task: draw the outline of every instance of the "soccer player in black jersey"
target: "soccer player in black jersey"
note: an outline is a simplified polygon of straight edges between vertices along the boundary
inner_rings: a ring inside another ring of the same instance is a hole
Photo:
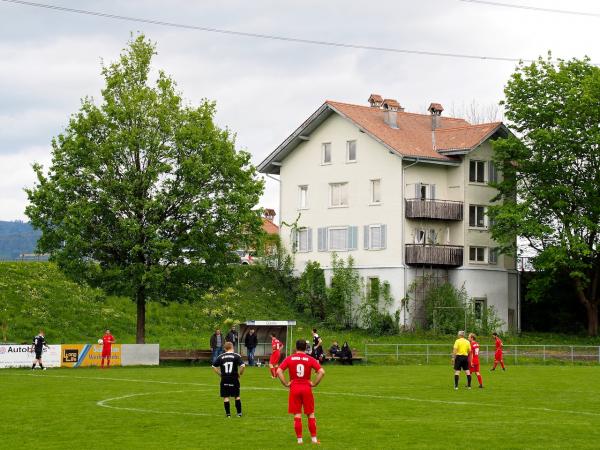
[[[32,367],[33,371],[38,363],[42,370],[46,370],[43,365],[42,360],[43,347],[49,348],[46,342],[45,337],[43,330],[40,330],[38,335],[33,338],[32,346],[30,350],[31,352],[35,351],[35,358]]]
[[[240,394],[240,386],[239,377],[243,374],[245,367],[241,356],[233,351],[233,344],[227,341],[224,346],[225,352],[218,356],[212,366],[215,373],[221,377],[220,388],[220,394],[223,399],[226,417],[231,418],[230,405],[230,397],[234,397],[236,410],[238,418],[242,416],[242,408]]]

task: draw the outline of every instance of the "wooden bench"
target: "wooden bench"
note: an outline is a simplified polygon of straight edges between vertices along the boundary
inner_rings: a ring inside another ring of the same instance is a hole
[[[188,361],[192,362],[197,361],[212,361],[212,352],[209,350],[186,350],[166,349],[159,351],[159,361]]]
[[[350,358],[341,358],[336,356],[332,356],[330,352],[327,352],[326,356],[325,357],[325,361],[329,362],[333,362],[332,363],[337,361],[342,363],[343,364],[348,361],[351,366],[355,361],[360,362],[364,359],[363,358],[359,356],[356,350],[352,350],[352,357]]]

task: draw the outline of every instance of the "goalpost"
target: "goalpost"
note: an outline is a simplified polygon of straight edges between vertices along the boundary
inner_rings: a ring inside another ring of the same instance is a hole
[[[460,307],[434,307],[433,314],[433,329],[437,331],[438,329],[438,312],[445,312],[443,311],[437,311],[440,310],[462,310],[464,313],[464,325],[463,330],[466,331],[467,325],[467,312],[466,308]]]

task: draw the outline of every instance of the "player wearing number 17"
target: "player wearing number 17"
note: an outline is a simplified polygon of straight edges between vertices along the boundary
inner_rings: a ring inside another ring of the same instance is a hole
[[[245,367],[241,356],[233,351],[233,344],[227,341],[224,346],[225,352],[218,356],[212,366],[215,373],[221,377],[220,388],[220,393],[223,400],[227,419],[231,417],[230,406],[230,397],[234,397],[236,410],[238,418],[242,416],[242,408],[240,394],[240,386],[239,377],[243,374]]]
[[[311,437],[312,443],[318,444],[316,421],[314,411],[314,399],[312,388],[317,386],[321,381],[325,374],[324,370],[316,359],[306,354],[306,340],[298,340],[296,343],[296,352],[286,358],[277,370],[277,376],[285,387],[289,387],[288,412],[294,415],[294,427],[298,442],[298,444],[303,444],[303,439],[302,412],[308,416],[308,426]],[[289,383],[285,378],[283,374],[285,370],[289,370]],[[311,375],[313,369],[316,373],[315,381],[311,381]]]

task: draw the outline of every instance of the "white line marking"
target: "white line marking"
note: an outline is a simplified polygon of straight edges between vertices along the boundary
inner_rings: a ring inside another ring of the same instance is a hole
[[[212,414],[208,413],[196,412],[169,411],[140,408],[125,407],[110,405],[107,403],[138,397],[161,394],[171,394],[195,392],[204,392],[213,391],[213,389],[203,389],[201,390],[182,390],[158,392],[136,393],[106,399],[96,402],[96,406],[112,409],[136,412],[158,414],[184,415],[191,416],[216,417],[223,417],[223,415]],[[288,419],[282,416],[272,417],[267,416],[253,417],[250,416],[251,419],[266,420],[281,420]]]
[[[431,399],[422,399],[405,396],[387,396],[367,394],[340,392],[332,392],[315,390],[315,394],[352,397],[394,400],[415,402],[467,406],[498,408],[508,408],[521,410],[546,412],[564,414],[570,414],[600,417],[600,413],[587,411],[568,410],[556,409],[544,407],[534,407],[518,406],[476,402],[460,401],[451,401]],[[211,384],[199,383],[177,382],[150,380],[144,380],[123,378],[101,377],[89,377],[41,374],[26,374],[29,376],[37,376],[45,378],[73,378],[71,379],[122,381],[128,382],[176,385],[207,386],[215,386]],[[243,390],[260,390],[281,391],[286,389],[282,388],[244,387]],[[21,376],[16,373],[15,376]]]

